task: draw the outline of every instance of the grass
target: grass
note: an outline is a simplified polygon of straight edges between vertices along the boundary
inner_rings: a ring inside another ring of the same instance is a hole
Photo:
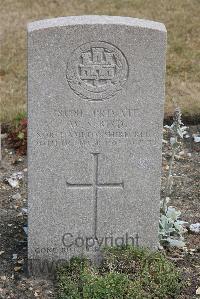
[[[189,116],[194,118],[200,116],[200,86],[198,82],[200,81],[200,47],[199,38],[200,32],[199,21],[200,9],[199,0],[92,0],[16,0],[0,0],[0,26],[2,30],[1,37],[0,85],[1,89],[1,98],[0,121],[9,121],[14,119],[18,113],[23,113],[26,109],[26,79],[26,23],[30,21],[46,18],[62,16],[88,14],[96,14],[119,15],[150,19],[163,22],[166,26],[168,31],[167,77],[166,80],[166,95],[165,116],[171,115],[174,108],[172,99],[174,98],[180,107],[184,116]]]
[[[171,263],[161,254],[157,252],[152,253],[142,249],[129,247],[131,248],[111,248],[104,250],[104,260],[98,268],[90,265],[87,259],[74,258],[66,264],[57,269],[57,299],[142,299],[153,299],[151,298],[164,299],[177,298],[181,288],[180,275]]]

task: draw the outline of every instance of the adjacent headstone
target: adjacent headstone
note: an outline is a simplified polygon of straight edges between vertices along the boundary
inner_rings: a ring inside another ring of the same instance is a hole
[[[158,244],[159,203],[160,193],[161,149],[164,97],[164,86],[166,39],[166,30],[163,24],[155,22],[124,17],[94,16],[81,16],[38,21],[28,24],[28,103],[29,125],[28,136],[29,184],[29,258],[55,260],[64,259],[83,254],[96,260],[100,248],[107,246],[131,245],[155,248]]]

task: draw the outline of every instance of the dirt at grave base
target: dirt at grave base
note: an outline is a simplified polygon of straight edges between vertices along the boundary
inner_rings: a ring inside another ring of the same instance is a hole
[[[14,150],[7,147],[6,138],[3,138],[2,161],[0,167],[0,298],[12,299],[20,299],[39,298],[43,299],[50,298],[55,298],[54,281],[48,280],[34,279],[26,276],[27,258],[27,242],[26,235],[23,228],[27,221],[27,160],[26,156],[16,156]],[[198,126],[189,127],[189,138],[185,139],[181,148],[179,149],[174,166],[174,173],[175,177],[174,182],[170,205],[176,206],[182,213],[182,219],[191,223],[200,222],[200,196],[199,192],[200,172],[200,143],[195,143],[192,134],[197,134],[200,130]],[[184,283],[181,295],[177,299],[185,299],[200,298],[196,295],[196,291],[200,284],[200,234],[188,232],[185,236],[187,243],[187,251],[172,248],[167,250],[166,254],[169,259],[175,263],[177,267],[181,270]],[[163,165],[162,188],[162,194],[164,194],[164,189],[170,156],[170,147],[169,143],[163,143]],[[11,187],[5,178],[10,178],[13,173],[18,173],[19,187]]]

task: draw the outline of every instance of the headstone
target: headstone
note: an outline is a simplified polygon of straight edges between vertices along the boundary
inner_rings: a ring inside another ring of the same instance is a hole
[[[158,245],[158,235],[161,159],[165,74],[166,30],[164,25],[156,22],[125,17],[95,16],[81,16],[52,19],[33,22],[28,25],[28,111],[29,123],[28,136],[29,186],[29,259],[44,259],[53,260],[68,259],[73,256],[84,255],[96,260],[100,249],[107,246],[133,245],[154,248]]]

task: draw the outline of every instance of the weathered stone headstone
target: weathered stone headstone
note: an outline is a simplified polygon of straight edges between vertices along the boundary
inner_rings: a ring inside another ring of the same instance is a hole
[[[28,25],[28,95],[29,129],[28,155],[29,163],[29,258],[56,260],[69,258],[74,255],[84,254],[92,258],[97,257],[99,248],[106,246],[128,244],[155,248],[158,243],[158,232],[160,185],[162,125],[163,120],[166,31],[164,24],[149,21],[123,17],[93,16],[83,16],[53,19],[34,22]]]

